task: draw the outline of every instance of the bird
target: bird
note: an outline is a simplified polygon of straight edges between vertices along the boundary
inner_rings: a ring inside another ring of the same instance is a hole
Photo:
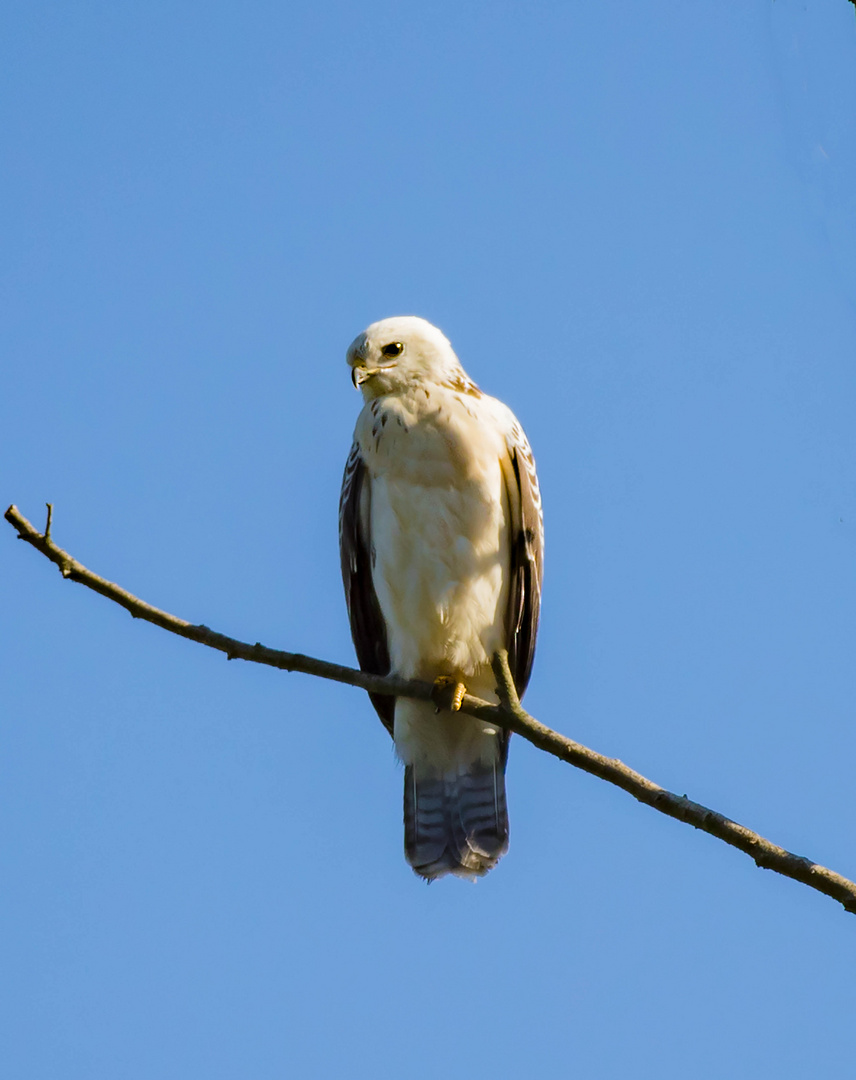
[[[509,834],[505,779],[509,733],[458,711],[464,691],[497,702],[491,659],[498,650],[506,649],[518,696],[524,696],[532,668],[540,613],[544,549],[543,513],[533,454],[519,421],[505,404],[481,391],[465,372],[445,335],[427,320],[411,315],[376,321],[354,339],[346,354],[352,380],[364,399],[345,468],[339,507],[341,569],[352,636],[361,670],[433,682],[438,691],[449,687],[441,708],[427,701],[369,695],[404,765],[404,843],[406,859],[416,874],[429,882],[447,875],[474,880],[486,874],[507,851]]]

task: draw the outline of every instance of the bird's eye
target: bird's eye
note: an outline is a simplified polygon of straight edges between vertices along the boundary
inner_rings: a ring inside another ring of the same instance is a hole
[[[391,358],[395,358],[401,355],[404,349],[404,345],[399,342],[392,342],[382,347],[381,352],[384,357]]]

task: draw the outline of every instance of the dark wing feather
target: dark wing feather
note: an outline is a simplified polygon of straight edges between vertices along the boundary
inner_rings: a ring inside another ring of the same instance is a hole
[[[532,451],[520,426],[515,422],[508,442],[510,465],[505,471],[510,519],[510,573],[506,627],[506,637],[510,668],[518,694],[522,698],[528,685],[534,658],[540,611],[544,548],[543,518],[540,494]]]
[[[372,581],[372,554],[369,528],[370,514],[370,487],[369,476],[356,442],[352,447],[345,469],[339,507],[339,531],[341,567],[352,636],[361,670],[381,675],[389,674],[390,666],[386,628]],[[385,727],[393,734],[395,698],[370,694],[371,701]]]

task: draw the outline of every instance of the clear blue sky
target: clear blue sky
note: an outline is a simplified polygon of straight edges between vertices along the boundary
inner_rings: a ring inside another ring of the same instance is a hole
[[[3,147],[0,496],[39,523],[52,500],[55,539],[87,565],[157,605],[239,637],[348,662],[352,655],[339,579],[336,530],[338,487],[360,401],[348,379],[343,350],[367,323],[390,314],[422,314],[446,330],[471,376],[517,411],[535,448],[544,492],[548,548],[541,644],[527,704],[543,721],[852,878],[856,873],[856,14],[847,0],[620,3],[29,3],[6,4],[0,46]],[[578,1077],[807,1078],[852,1068],[856,998],[856,919],[836,904],[514,739],[509,765],[511,852],[484,882],[422,885],[402,860],[401,775],[387,736],[362,693],[225,659],[145,624],[61,577],[4,524],[0,536],[0,971],[0,1071],[11,1080],[271,1080],[283,1077]]]

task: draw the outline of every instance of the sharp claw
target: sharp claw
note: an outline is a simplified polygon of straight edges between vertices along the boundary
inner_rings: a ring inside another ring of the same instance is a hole
[[[454,712],[459,711],[466,691],[466,686],[451,676],[439,676],[434,680],[432,696],[436,707],[435,711],[438,713],[444,709]]]

